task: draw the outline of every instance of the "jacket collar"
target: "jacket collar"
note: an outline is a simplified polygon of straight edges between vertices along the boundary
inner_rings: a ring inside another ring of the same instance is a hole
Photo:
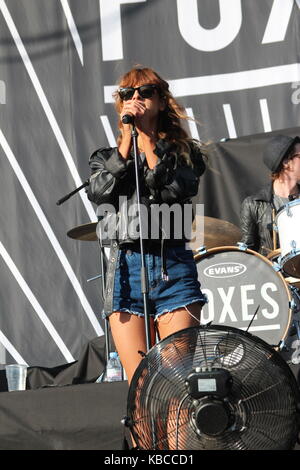
[[[253,195],[253,199],[267,202],[271,202],[273,194],[273,184],[271,181],[269,184],[265,186],[256,193]]]
[[[253,199],[267,202],[271,202],[272,201],[273,193],[273,182],[270,182],[269,184],[265,186],[256,193],[253,195]],[[298,189],[300,194],[300,184],[298,184]]]

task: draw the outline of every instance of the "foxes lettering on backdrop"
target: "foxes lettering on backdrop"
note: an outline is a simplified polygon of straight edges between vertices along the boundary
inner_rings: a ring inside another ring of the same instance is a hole
[[[238,91],[283,84],[289,84],[293,88],[298,87],[298,82],[300,75],[300,64],[295,56],[295,62],[288,64],[221,74],[187,77],[169,80],[173,94],[177,97],[195,96]],[[178,20],[178,28],[183,39],[191,47],[203,52],[213,52],[226,48],[236,39],[242,27],[243,19],[242,0],[218,0],[220,20],[216,27],[209,29],[204,28],[199,22],[199,9],[197,0],[176,0]],[[103,61],[124,60],[121,5],[128,3],[143,3],[147,0],[140,0],[108,2],[104,0],[100,0],[102,55]],[[285,40],[286,35],[294,7],[294,0],[274,0],[271,7],[260,43],[265,44],[277,43]],[[230,103],[223,103],[223,110],[229,137],[234,138],[238,136],[235,126]],[[272,131],[272,127],[267,99],[262,97],[259,102],[264,132]],[[105,103],[113,103],[112,94],[115,90],[115,86],[104,86],[104,97]],[[109,141],[114,144],[111,128],[106,116],[102,116],[101,119]],[[191,122],[191,131],[195,138],[200,138],[195,126]],[[187,108],[188,114],[194,118],[193,108]],[[295,3],[299,8],[299,2]]]
[[[87,341],[103,333],[101,315],[101,286],[99,281],[86,282],[99,272],[97,243],[72,240],[66,235],[70,228],[97,220],[95,210],[83,191],[58,208],[55,203],[62,196],[82,184],[82,180],[89,176],[88,157],[97,147],[116,144],[116,120],[112,97],[118,77],[136,63],[152,66],[168,79],[173,93],[182,103],[191,117],[195,117],[201,124],[189,123],[191,134],[197,138],[217,140],[296,126],[299,122],[300,74],[298,39],[299,35],[299,2],[291,0],[243,0],[53,0],[0,0],[0,24],[2,52],[0,60],[0,189],[1,193],[0,288],[0,362],[22,362],[31,365],[53,366],[75,360]],[[239,194],[239,185],[232,190]]]
[[[206,51],[211,52],[225,48],[234,40],[239,33],[242,23],[242,0],[219,0],[220,19],[219,23],[216,27],[208,30],[199,23],[198,0],[176,0],[178,19],[178,28],[184,40],[192,47],[201,51]],[[100,10],[102,53],[102,57],[103,61],[120,60],[124,58],[122,36],[123,38],[121,11],[121,5],[132,3],[144,3],[148,0],[115,0],[113,3],[106,0],[100,0]],[[289,22],[292,12],[294,0],[274,0],[272,7],[261,43],[265,44],[284,40]]]

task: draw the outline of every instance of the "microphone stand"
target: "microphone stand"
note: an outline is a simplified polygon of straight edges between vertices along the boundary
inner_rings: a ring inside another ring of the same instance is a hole
[[[149,300],[149,286],[147,272],[145,264],[144,244],[143,233],[143,228],[141,216],[141,212],[140,207],[141,207],[140,196],[139,168],[139,155],[137,142],[137,138],[138,134],[135,127],[134,122],[132,125],[132,132],[131,132],[133,144],[135,167],[136,188],[137,198],[137,203],[139,220],[140,234],[140,240],[141,262],[141,290],[143,297],[144,309],[145,329],[147,352],[151,349],[150,319],[148,310]]]

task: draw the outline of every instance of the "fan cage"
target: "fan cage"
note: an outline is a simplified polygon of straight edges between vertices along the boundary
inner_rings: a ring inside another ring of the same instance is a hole
[[[241,330],[230,327],[217,325],[187,328],[169,336],[151,348],[138,367],[133,377],[128,394],[127,413],[132,434],[139,449],[150,450],[286,450],[294,448],[298,436],[299,424],[299,390],[295,379],[290,369],[278,353],[261,339]],[[231,419],[227,429],[219,435],[211,436],[200,432],[195,415],[202,400],[195,400],[189,395],[186,385],[187,375],[198,367],[202,370],[227,369],[233,380],[232,387],[226,400],[226,406],[230,413]]]

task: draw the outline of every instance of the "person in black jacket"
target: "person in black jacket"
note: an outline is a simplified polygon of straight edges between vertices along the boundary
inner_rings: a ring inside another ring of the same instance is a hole
[[[263,156],[263,161],[271,173],[271,182],[257,193],[246,198],[242,203],[240,217],[240,223],[242,234],[242,242],[246,244],[249,248],[266,256],[279,247],[278,233],[275,226],[275,218],[278,211],[290,200],[299,198],[300,192],[300,138],[297,136],[294,138],[284,135],[277,135],[271,139],[267,144]]]
[[[143,211],[143,225],[148,226],[143,234],[145,253],[145,261],[149,284],[149,300],[152,343],[157,332],[159,340],[185,327],[199,325],[201,308],[205,301],[197,276],[197,270],[192,251],[186,248],[187,237],[182,231],[185,207],[191,205],[191,198],[197,194],[200,177],[204,171],[205,167],[199,143],[189,138],[181,123],[181,118],[188,118],[169,90],[168,83],[150,68],[135,67],[121,78],[115,97],[115,104],[119,119],[119,135],[117,148],[101,148],[95,151],[90,158],[91,176],[88,192],[89,199],[98,205],[100,239],[103,238],[103,230],[110,220],[115,220],[117,229],[110,233],[111,242],[110,259],[108,264],[104,316],[109,318],[112,335],[129,383],[141,359],[140,351],[146,352],[144,309],[140,275],[141,259],[139,230],[129,230],[136,226],[136,204],[137,200],[134,159],[133,155],[131,125],[121,122],[125,114],[133,118],[138,135],[140,192]],[[164,224],[166,217],[157,216],[157,207],[176,209],[181,215],[180,220],[170,213],[169,224]]]

